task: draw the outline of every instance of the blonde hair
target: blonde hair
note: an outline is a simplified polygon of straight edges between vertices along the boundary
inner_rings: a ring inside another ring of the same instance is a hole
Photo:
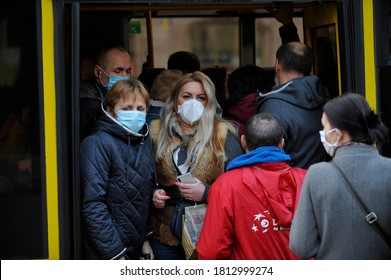
[[[122,99],[131,94],[135,99],[137,95],[142,97],[145,101],[146,105],[146,109],[148,110],[150,103],[149,93],[148,92],[140,81],[136,79],[130,80],[121,80],[115,83],[112,87],[108,92],[105,98],[104,104],[104,108],[110,107],[109,108],[113,109],[118,102]]]
[[[158,75],[155,78],[151,88],[150,95],[151,99],[157,100],[159,101],[166,102],[169,98],[172,90],[178,81],[183,75],[181,71],[179,70],[164,70]]]
[[[173,151],[169,149],[175,141],[179,145],[180,141],[177,137],[173,127],[180,127],[177,114],[178,108],[178,96],[183,86],[190,82],[197,82],[201,84],[204,89],[207,96],[207,101],[204,112],[198,124],[196,132],[189,144],[187,150],[187,159],[185,163],[192,167],[196,166],[202,154],[207,151],[211,153],[211,156],[218,158],[215,151],[224,150],[224,143],[218,142],[215,136],[215,122],[225,122],[232,134],[239,139],[238,135],[234,127],[228,122],[222,119],[221,114],[221,109],[215,97],[215,89],[213,83],[210,78],[200,71],[196,71],[185,75],[179,80],[171,92],[170,97],[164,110],[162,116],[162,125],[159,132],[156,150],[156,161],[171,155]]]

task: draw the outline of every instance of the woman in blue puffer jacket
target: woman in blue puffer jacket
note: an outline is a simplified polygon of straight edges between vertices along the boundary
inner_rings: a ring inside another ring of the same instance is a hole
[[[139,259],[143,256],[150,255],[153,259],[153,253],[149,244],[148,216],[152,189],[155,185],[155,169],[152,145],[149,136],[149,129],[146,123],[146,112],[149,106],[149,94],[139,80],[123,80],[116,82],[107,95],[97,119],[95,132],[83,140],[81,144],[81,182],[83,198],[82,203],[82,214],[84,225],[85,258],[90,259]]]

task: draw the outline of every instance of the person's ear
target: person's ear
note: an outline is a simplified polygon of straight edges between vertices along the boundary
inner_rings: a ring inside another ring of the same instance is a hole
[[[285,139],[282,137],[278,145],[278,148],[283,150],[285,143]]]
[[[336,135],[337,133],[336,137],[337,136],[336,138],[338,142],[344,138],[343,131],[339,130],[341,129],[336,129]]]
[[[280,71],[281,67],[281,66],[278,59],[276,57],[275,67],[275,71],[278,72]]]
[[[95,66],[94,67],[94,71],[95,77],[100,78],[101,74],[101,69],[99,67]]]
[[[117,119],[117,114],[110,106],[106,106],[106,112],[109,112],[107,113],[113,117],[113,118]]]
[[[247,152],[248,151],[247,148],[246,138],[245,135],[242,135],[241,138],[241,144],[243,149]]]

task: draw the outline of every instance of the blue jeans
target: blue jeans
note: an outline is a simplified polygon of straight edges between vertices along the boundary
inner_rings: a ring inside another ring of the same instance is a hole
[[[181,245],[177,246],[171,246],[160,243],[159,241],[153,238],[150,239],[150,244],[151,246],[156,260],[186,260],[185,253],[182,246]]]

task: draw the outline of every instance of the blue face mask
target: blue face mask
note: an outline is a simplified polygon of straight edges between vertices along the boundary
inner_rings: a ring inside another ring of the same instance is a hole
[[[113,85],[118,81],[123,80],[130,80],[130,77],[128,76],[123,76],[109,75],[100,67],[99,67],[104,74],[108,77],[109,77],[109,81],[107,85],[104,85],[102,81],[99,76],[100,81],[105,87],[108,90],[110,90]]]
[[[123,80],[130,80],[130,77],[128,76],[118,76],[110,75],[109,77],[109,81],[107,85],[106,86],[107,90],[110,90],[113,85],[118,81]]]
[[[125,126],[130,130],[137,133],[143,127],[146,122],[146,112],[135,110],[121,110],[116,112],[118,117],[118,122]]]

